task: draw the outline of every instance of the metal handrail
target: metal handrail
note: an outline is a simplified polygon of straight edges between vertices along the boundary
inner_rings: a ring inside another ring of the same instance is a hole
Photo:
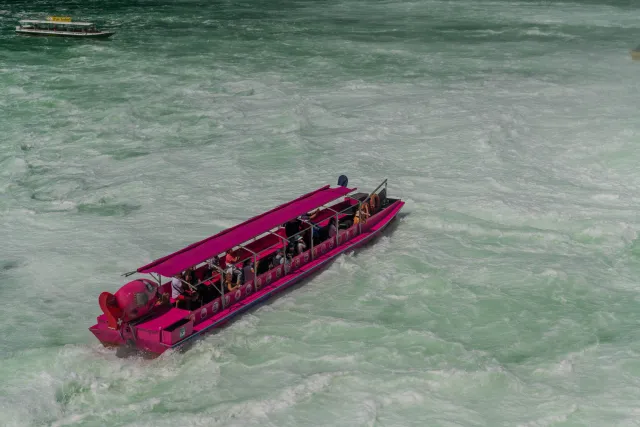
[[[382,183],[367,196],[362,202],[362,203],[366,203],[371,197],[374,193],[375,194],[382,186],[387,184],[388,179],[384,179]]]

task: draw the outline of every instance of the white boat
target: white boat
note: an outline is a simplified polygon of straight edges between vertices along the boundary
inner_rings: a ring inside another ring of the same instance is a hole
[[[115,32],[98,30],[94,23],[86,22],[72,22],[70,17],[50,17],[46,20],[21,20],[15,30],[17,34],[47,36],[69,37],[84,38],[107,38],[113,35]]]

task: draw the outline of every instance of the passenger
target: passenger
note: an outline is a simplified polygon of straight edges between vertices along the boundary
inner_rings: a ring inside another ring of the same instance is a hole
[[[233,290],[242,283],[242,271],[233,264],[228,264],[225,273],[225,279],[227,279],[227,288],[229,289],[230,282],[234,282]],[[235,278],[237,280],[232,280]]]
[[[161,293],[155,304],[157,306],[168,304],[170,302],[169,293]]]
[[[225,263],[227,267],[231,264],[236,264],[234,263],[238,262],[238,258],[235,252],[231,250],[229,250],[225,258]]]
[[[176,302],[176,307],[185,309],[190,310],[192,301],[196,300],[198,298],[198,294],[194,292],[189,290],[188,285],[182,281],[179,274],[174,276],[171,283],[172,293],[172,297]]]
[[[238,281],[234,281],[233,278],[233,274],[234,273],[229,270],[227,270],[225,274],[225,283],[227,291],[230,292],[234,291],[239,285]]]
[[[314,245],[318,245],[320,243],[321,239],[321,231],[320,227],[313,223],[312,222],[311,233]]]
[[[183,291],[183,285],[180,279],[181,275],[179,274],[175,274],[177,275],[174,275],[171,281],[171,290],[172,288],[171,297],[173,299],[177,299],[182,295]]]
[[[283,265],[285,261],[285,257],[283,251],[283,249],[278,249],[278,250],[274,259],[274,263],[273,261],[274,266]]]
[[[304,252],[306,249],[307,248],[305,243],[303,239],[302,240],[302,236],[298,235],[296,243],[296,254],[298,255]]]
[[[219,267],[219,259],[215,256],[206,261],[211,270],[215,270],[215,267]]]
[[[357,209],[355,215],[354,213],[353,225],[359,224],[361,222],[365,223],[368,218],[369,218],[368,207],[366,209],[360,208],[362,209]]]
[[[289,244],[287,247],[286,254],[287,258],[290,259],[294,256],[295,250],[295,248],[293,244]]]
[[[254,274],[255,272],[253,267],[251,264],[251,260],[247,259],[244,263],[242,271],[242,275],[244,280],[244,284],[251,280],[253,280]]]
[[[291,252],[287,252],[284,261],[284,272],[287,273],[289,272],[292,261],[293,256]]]
[[[190,284],[190,285],[195,286],[198,284],[198,280],[193,269],[194,268],[190,268],[185,271],[185,275],[184,280],[185,281]]]
[[[203,281],[211,279],[215,274],[218,270],[219,266],[219,261],[217,257],[214,257],[207,260],[205,265],[205,269],[202,276]]]
[[[333,216],[330,220],[328,227],[328,237],[331,238],[337,235],[337,229],[336,218],[334,217]]]
[[[356,225],[360,223],[360,212],[358,209],[354,215],[353,221],[353,225]]]

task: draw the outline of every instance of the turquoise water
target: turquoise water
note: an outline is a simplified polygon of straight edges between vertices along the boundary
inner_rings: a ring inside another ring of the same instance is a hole
[[[639,63],[631,62],[628,50],[640,43],[639,11],[633,2],[435,1],[142,1],[78,2],[0,2],[0,238],[0,358],[0,426],[637,426],[640,391],[639,184]],[[305,285],[250,313],[185,353],[168,353],[155,360],[118,359],[87,331],[99,313],[97,298],[101,290],[114,291],[126,281],[119,275],[326,183],[334,184],[343,172],[363,191],[389,178],[389,193],[408,202],[397,227],[364,251],[343,257]],[[117,30],[111,41],[97,41],[15,37],[16,20],[66,14]]]

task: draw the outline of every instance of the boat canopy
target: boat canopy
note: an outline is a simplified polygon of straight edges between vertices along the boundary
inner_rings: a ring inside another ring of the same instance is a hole
[[[46,24],[60,26],[68,26],[87,27],[92,26],[95,24],[87,22],[67,22],[63,21],[41,20],[20,20],[19,22],[21,25],[26,24]]]
[[[136,270],[140,273],[156,273],[166,277],[170,277],[235,247],[275,228],[293,219],[352,192],[355,188],[351,189],[344,187],[331,188],[327,185],[239,224],[164,257],[158,259]]]

